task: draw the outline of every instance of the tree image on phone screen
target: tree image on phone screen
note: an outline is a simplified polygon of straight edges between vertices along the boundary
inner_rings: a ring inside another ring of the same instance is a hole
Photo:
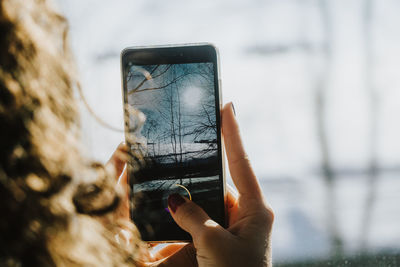
[[[167,208],[167,199],[170,194],[177,193],[192,199],[204,209],[211,217],[216,219],[223,218],[223,212],[221,186],[222,173],[219,153],[216,98],[215,93],[214,64],[207,62],[195,63],[148,65],[127,64],[126,76],[127,100],[128,104],[139,110],[145,115],[146,119],[142,127],[136,130],[137,139],[141,144],[141,152],[145,163],[132,174],[133,206],[131,216],[138,227],[144,240],[151,240],[155,238],[163,240],[172,240],[178,237],[183,240],[190,240],[190,236],[178,227],[172,219]],[[134,125],[133,121],[128,125]]]

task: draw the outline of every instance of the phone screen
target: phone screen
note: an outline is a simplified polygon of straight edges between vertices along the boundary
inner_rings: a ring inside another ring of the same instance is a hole
[[[145,115],[145,121],[139,129],[134,129],[134,118],[129,118],[128,125],[129,130],[135,131],[136,143],[131,145],[132,150],[139,149],[142,156],[142,162],[138,168],[132,169],[129,179],[132,193],[131,200],[132,205],[131,217],[141,233],[142,239],[148,241],[191,240],[190,235],[178,227],[171,217],[167,202],[167,197],[175,192],[192,200],[203,208],[210,217],[224,226],[224,209],[223,176],[220,125],[218,86],[216,76],[217,70],[214,62],[204,62],[143,65],[128,61],[125,66],[125,99],[128,105],[135,108]]]

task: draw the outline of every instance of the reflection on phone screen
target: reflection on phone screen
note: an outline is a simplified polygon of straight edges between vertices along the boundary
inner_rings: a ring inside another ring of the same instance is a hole
[[[144,240],[190,240],[190,236],[176,225],[170,216],[167,204],[167,199],[170,194],[177,193],[192,199],[206,211],[211,217],[220,223],[223,217],[223,209],[222,176],[219,125],[216,95],[213,63],[204,62],[198,63],[151,65],[140,65],[128,64],[125,77],[128,104],[140,110],[146,117],[145,122],[141,128],[136,130],[137,140],[141,145],[141,152],[146,163],[132,173],[130,181],[133,193],[131,216],[138,228]],[[130,121],[128,125],[133,129],[134,121]],[[130,149],[137,149],[137,145],[132,145]]]

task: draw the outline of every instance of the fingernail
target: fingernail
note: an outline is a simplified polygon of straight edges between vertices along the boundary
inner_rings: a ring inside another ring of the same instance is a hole
[[[236,116],[235,108],[233,102],[231,102],[231,107],[235,116]]]
[[[168,197],[168,205],[170,209],[171,209],[173,213],[175,213],[178,207],[185,203],[185,201],[183,197],[176,193],[174,193]]]

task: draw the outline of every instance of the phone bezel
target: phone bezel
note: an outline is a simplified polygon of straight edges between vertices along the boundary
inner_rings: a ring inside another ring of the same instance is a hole
[[[125,138],[129,129],[129,120],[127,120],[125,105],[128,103],[127,94],[127,89],[125,80],[128,61],[136,65],[176,64],[192,63],[211,62],[214,66],[214,78],[215,98],[216,114],[219,114],[216,119],[217,127],[218,156],[220,161],[221,177],[221,188],[220,193],[222,201],[221,205],[222,211],[220,222],[223,227],[227,227],[226,192],[225,163],[223,141],[221,129],[221,119],[222,99],[219,57],[218,49],[212,44],[208,43],[200,43],[196,44],[167,45],[159,46],[138,46],[125,48],[121,53],[121,64],[122,88],[124,112]],[[185,240],[177,239],[175,240],[145,240],[143,241],[154,243],[187,242],[192,240]],[[131,172],[128,168],[128,174]]]

